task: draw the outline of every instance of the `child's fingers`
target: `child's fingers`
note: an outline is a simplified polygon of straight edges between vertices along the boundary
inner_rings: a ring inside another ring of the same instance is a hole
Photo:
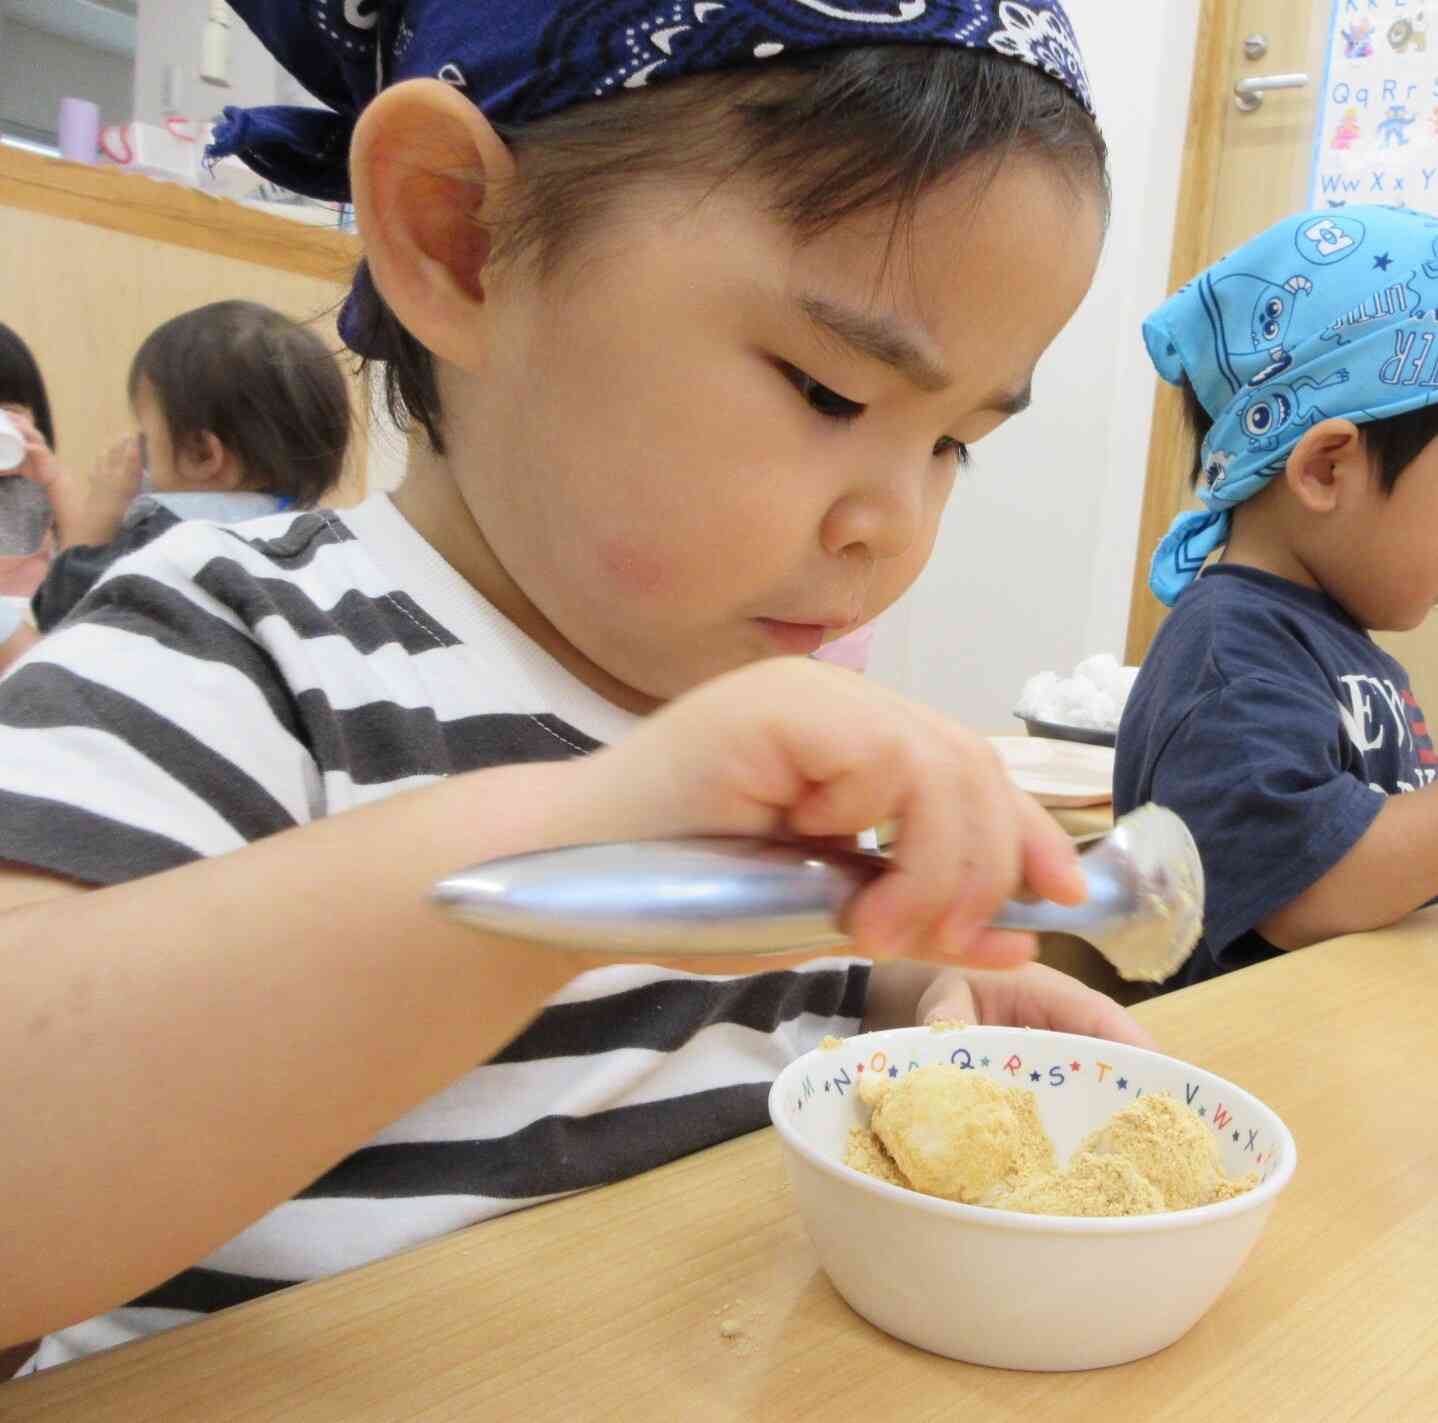
[[[54,484],[56,467],[53,453],[48,443],[31,418],[23,409],[7,406],[6,411],[11,414],[21,434],[26,450],[26,458],[16,473],[43,487],[50,487]]]
[[[117,440],[108,447],[100,457],[100,473],[107,478],[140,477],[138,439],[130,434]]]
[[[978,969],[1011,970],[1023,967],[1034,960],[1038,953],[1038,941],[1035,935],[1023,932],[985,928],[969,936],[963,955],[965,965]]]
[[[966,975],[977,1006],[979,1021],[1006,1023],[1102,1038],[1148,1049],[1157,1047],[1152,1035],[1113,999],[1050,967],[1035,962],[1014,973],[991,974],[973,973]]]
[[[779,659],[718,680],[659,714],[646,729],[594,763],[607,767],[642,836],[687,833],[772,833],[776,828],[814,839],[853,834],[884,819],[899,822],[887,869],[845,911],[844,926],[864,950],[887,957],[961,958],[977,953],[985,964],[1010,965],[1032,956],[1028,941],[991,936],[990,925],[1001,903],[1021,890],[1030,860],[1040,882],[1073,900],[1083,893],[1070,879],[1072,853],[1065,836],[1016,790],[992,745],[942,716],[836,669]]]
[[[887,800],[915,774],[916,759],[911,747],[895,736],[873,736],[865,745],[859,733],[850,735],[846,743],[832,748],[819,746],[813,739],[798,752],[799,770],[807,785],[800,799],[788,809],[786,820],[796,834],[815,839],[856,834],[871,827],[888,813]]]
[[[1027,889],[1041,897],[1063,904],[1074,905],[1084,902],[1088,896],[1087,884],[1080,865],[1078,852],[1071,838],[1044,808],[1027,795],[1018,794],[1020,831],[1023,843],[1023,880]]]
[[[940,810],[949,835],[943,849],[951,881],[948,901],[932,930],[936,948],[966,960],[978,937],[985,932],[1003,901],[1018,890],[1022,872],[1022,852],[1016,802],[1006,771],[986,740],[965,735],[957,743],[960,766],[957,789],[945,798]]]
[[[1019,880],[1020,854],[1012,797],[1004,773],[986,743],[950,737],[926,759],[910,767],[909,794],[900,809],[899,835],[891,850],[892,870],[868,890],[856,907],[853,926],[862,939],[934,955],[961,956]]]
[[[1001,901],[1016,891],[1022,879],[1023,847],[1017,797],[1001,762],[986,739],[967,733],[937,713],[891,698],[877,697],[851,682],[835,687],[834,710],[852,694],[854,715],[834,718],[843,735],[830,738],[808,718],[792,731],[791,753],[810,788],[789,813],[789,827],[801,835],[827,835],[855,831],[891,815],[899,820],[899,836],[890,849],[890,871],[860,896],[847,920],[847,928],[873,953],[961,956],[986,928]],[[997,954],[1000,962],[1012,963],[1029,955],[1010,946]]]
[[[48,444],[31,417],[22,409],[7,406],[7,410],[20,433],[28,450],[49,452]]]
[[[972,991],[963,973],[956,970],[947,970],[940,973],[919,1000],[916,1016],[919,1025],[929,1025],[937,1022],[975,1024],[979,1022],[978,1008]]]

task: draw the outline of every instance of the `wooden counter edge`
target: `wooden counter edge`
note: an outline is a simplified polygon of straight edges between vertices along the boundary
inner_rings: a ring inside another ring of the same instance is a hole
[[[0,146],[0,206],[28,210],[269,267],[347,283],[362,249],[354,236],[257,211],[232,200],[115,169],[74,163]]]

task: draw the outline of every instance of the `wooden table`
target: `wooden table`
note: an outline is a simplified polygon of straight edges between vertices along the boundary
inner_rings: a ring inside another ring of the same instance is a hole
[[[1042,1375],[983,1370],[925,1354],[883,1335],[851,1313],[824,1277],[793,1207],[774,1132],[765,1130],[631,1181],[504,1218],[347,1275],[298,1288],[120,1350],[0,1388],[0,1419],[42,1423],[203,1419],[207,1423],[366,1423],[370,1420],[618,1420],[697,1420],[1042,1423],[1340,1423],[1426,1423],[1438,1416],[1438,1152],[1433,1065],[1438,1039],[1438,911],[1426,911],[1394,930],[1337,941],[1143,1005],[1137,1010],[1169,1051],[1240,1081],[1280,1111],[1298,1139],[1299,1169],[1236,1283],[1188,1336],[1158,1356],[1124,1367],[1084,1374]]]

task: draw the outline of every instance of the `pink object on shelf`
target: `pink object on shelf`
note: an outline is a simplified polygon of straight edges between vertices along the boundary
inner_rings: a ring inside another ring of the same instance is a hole
[[[824,645],[813,655],[817,658],[862,673],[867,669],[874,628],[871,622],[844,636]]]
[[[92,165],[97,161],[100,129],[100,111],[96,103],[80,98],[66,97],[61,99],[58,120],[58,145],[63,159]]]

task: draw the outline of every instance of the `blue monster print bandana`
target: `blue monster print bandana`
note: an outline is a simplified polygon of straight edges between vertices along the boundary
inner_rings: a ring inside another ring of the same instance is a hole
[[[1170,607],[1196,576],[1207,558],[1230,538],[1231,510],[1260,491],[1284,469],[1289,455],[1307,429],[1333,416],[1360,424],[1389,418],[1428,404],[1438,389],[1438,220],[1411,210],[1376,206],[1347,206],[1290,217],[1235,251],[1167,300],[1144,324],[1144,338],[1159,376],[1175,385],[1186,377],[1214,423],[1202,446],[1198,495],[1207,511],[1180,514],[1153,554],[1149,582],[1156,596]]]
[[[1072,26],[1057,0],[680,0],[231,0],[231,4],[281,65],[329,109],[282,107],[226,110],[208,155],[213,158],[236,154],[258,174],[284,187],[321,200],[349,200],[347,159],[358,111],[385,86],[415,77],[436,77],[458,88],[495,122],[524,124],[582,101],[635,91],[671,78],[768,61],[808,51],[890,43],[955,46],[993,52],[1038,68],[1064,85],[1092,113],[1088,81]]]

